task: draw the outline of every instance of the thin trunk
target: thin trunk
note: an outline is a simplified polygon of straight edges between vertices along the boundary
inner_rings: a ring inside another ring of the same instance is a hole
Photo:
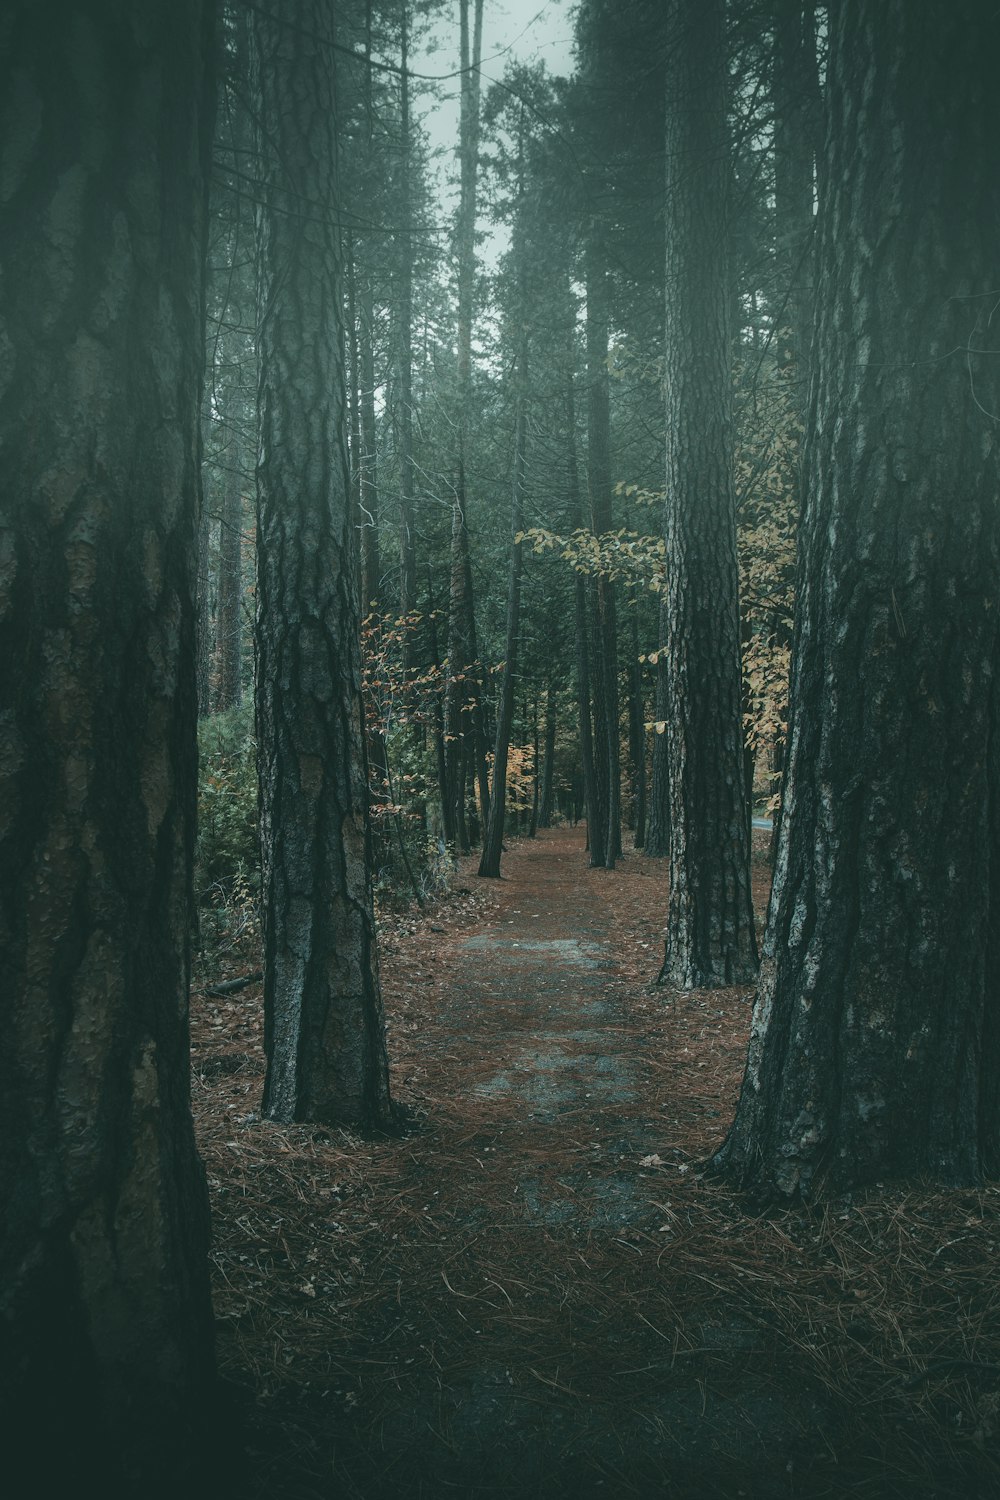
[[[201,510],[197,541],[197,567],[196,590],[197,623],[196,636],[196,675],[198,711],[200,718],[209,715],[212,707],[212,654],[213,638],[211,604],[211,553],[212,519],[208,505],[204,504]]]
[[[588,846],[591,842],[591,824],[595,822],[601,826],[594,813],[595,801],[595,776],[593,734],[591,714],[591,684],[587,584],[585,576],[577,572],[574,582],[574,614],[577,717],[583,789],[583,802],[586,809]],[[567,450],[568,521],[572,532],[582,527],[582,502],[576,444],[576,419],[574,369],[575,321],[569,327],[569,351],[565,395]]]
[[[359,394],[360,422],[359,502],[362,545],[362,611],[366,614],[374,608],[380,609],[381,571],[377,450],[376,444],[375,377],[373,336],[374,313],[371,276],[365,273],[360,291],[358,336],[360,388]]]
[[[197,0],[134,0],[127,10],[85,5],[62,18],[48,5],[15,4],[0,11],[0,93],[8,111],[0,200],[2,371],[0,375],[0,675],[4,676],[0,778],[0,1228],[2,1473],[8,1495],[180,1495],[200,1491],[213,1411],[208,1202],[190,1117],[188,1004],[197,759],[196,602],[206,207],[212,124],[212,7]]]
[[[515,421],[514,477],[512,491],[510,563],[504,673],[494,748],[494,766],[489,815],[478,874],[499,879],[506,805],[506,783],[510,738],[513,716],[519,645],[522,556],[522,544],[518,539],[524,528],[524,500],[526,485],[527,395],[528,365],[527,334],[525,329],[519,353],[517,410]]]
[[[634,845],[636,849],[644,848],[646,832],[646,736],[641,664],[639,658],[638,591],[634,589],[631,612],[631,648],[628,678],[629,686],[629,733],[633,794],[633,811]]]
[[[398,326],[399,400],[396,416],[400,459],[399,534],[400,562],[400,616],[407,623],[415,611],[417,599],[414,505],[413,352],[413,255],[411,175],[411,131],[408,68],[409,0],[401,0],[401,123],[399,203],[402,228],[400,235]],[[410,624],[404,623],[403,651],[404,681],[409,682],[414,670],[414,633]]]
[[[544,737],[544,762],[538,818],[538,826],[542,828],[551,827],[554,803],[554,768],[557,726],[557,696],[551,680],[546,690],[545,732]]]
[[[621,851],[619,723],[616,604],[614,582],[602,573],[594,583],[594,783],[595,803],[593,821],[590,826],[591,864],[613,869]],[[587,288],[586,330],[588,378],[588,479],[592,530],[598,538],[611,530],[613,524],[610,437],[609,338],[608,279],[596,232],[593,228],[588,239],[586,262]]]
[[[533,783],[531,815],[528,834],[529,838],[536,837],[539,821],[541,765],[540,761],[539,708],[537,692],[533,704],[532,718],[533,732]]]
[[[647,857],[668,858],[670,851],[670,812],[668,742],[665,731],[656,727],[653,732],[652,753],[652,768],[649,813],[644,852]],[[664,652],[666,641],[666,604],[661,603],[659,618],[658,649],[656,667],[654,707],[654,725],[665,725],[670,711],[667,684],[667,667]]]
[[[227,455],[229,467],[226,474],[220,532],[217,643],[219,685],[218,690],[218,707],[222,712],[236,707],[242,702],[242,620],[243,583],[242,574],[242,535],[243,519],[242,476],[238,446],[235,441],[230,443]]]
[[[392,1121],[373,915],[368,777],[360,669],[357,533],[343,436],[347,419],[338,233],[334,226],[338,203],[334,53],[307,40],[328,30],[331,13],[322,0],[296,0],[278,21],[262,10],[253,13],[263,206],[259,218],[261,276],[260,451],[258,477],[257,719],[261,812],[265,1041],[268,1062],[263,1108],[270,1117],[381,1128]],[[326,205],[328,214],[303,217],[287,210],[298,202]]]
[[[476,259],[475,242],[480,122],[480,72],[483,0],[475,0],[472,43],[469,37],[469,0],[459,0],[461,41],[460,196],[456,234],[458,277],[457,371],[458,379],[458,451],[452,527],[452,576],[449,603],[449,688],[445,705],[446,763],[447,782],[441,796],[451,804],[456,838],[463,852],[467,852],[462,793],[462,735],[469,734],[483,769],[479,773],[482,822],[488,826],[484,746],[481,712],[464,708],[466,701],[479,699],[471,566],[467,520],[467,446],[472,394],[472,337]]]
[[[346,320],[347,327],[349,427],[348,442],[351,508],[354,518],[354,526],[361,528],[361,501],[362,469],[360,412],[360,362],[357,319],[357,272],[353,233],[348,231],[346,238],[346,257],[347,285]],[[366,617],[367,611],[362,595],[362,618]]]

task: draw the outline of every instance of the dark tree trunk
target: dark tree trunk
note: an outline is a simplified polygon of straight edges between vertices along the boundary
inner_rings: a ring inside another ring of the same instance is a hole
[[[198,712],[201,717],[210,714],[212,707],[213,632],[212,628],[211,585],[212,518],[208,505],[203,504],[200,515],[197,540],[196,608],[197,613],[196,648],[196,679]]]
[[[299,0],[283,9],[282,23],[254,11],[263,208],[259,220],[262,293],[258,491],[257,722],[261,798],[266,1047],[268,1062],[263,1109],[273,1118],[384,1127],[391,1114],[373,915],[367,765],[360,673],[357,547],[344,441],[347,413],[337,229],[336,107],[332,52],[309,41],[329,25],[329,8],[320,0]]]
[[[50,7],[24,2],[0,13],[0,94],[21,124],[6,136],[0,214],[3,272],[0,294],[0,653],[2,684],[0,776],[0,1408],[3,1412],[2,1473],[10,1494],[187,1494],[200,1487],[213,1367],[206,1193],[190,1113],[188,1006],[196,772],[196,602],[206,185],[211,143],[211,7],[196,1],[78,6],[62,26]]]
[[[642,849],[645,845],[647,806],[647,764],[645,718],[642,679],[642,665],[639,658],[638,594],[637,588],[633,593],[631,612],[631,646],[628,675],[629,693],[629,743],[633,794],[632,815],[635,849]]]
[[[724,0],[703,0],[695,7],[674,0],[670,9],[671,45],[666,94],[667,233],[665,304],[666,476],[665,527],[667,570],[666,617],[666,675],[670,813],[670,890],[662,980],[682,989],[748,983],[756,973],[756,948],[750,887],[748,824],[744,791],[737,555],[732,459],[730,305],[726,242],[728,166]]]
[[[588,823],[588,846],[591,842],[591,823],[595,821],[595,779],[593,733],[591,713],[591,688],[588,593],[586,577],[581,573],[576,573],[574,584],[575,669],[578,729],[580,750],[583,797]],[[573,358],[575,332],[571,324],[565,401],[566,415],[567,453],[568,518],[571,531],[582,527],[582,508],[576,442],[576,418]]]
[[[775,0],[773,69],[775,210],[778,277],[783,303],[778,314],[780,332],[777,345],[781,362],[787,366],[793,389],[793,409],[803,430],[807,415],[813,323],[813,287],[814,175],[819,136],[819,94],[813,0]]]
[[[546,700],[544,742],[544,755],[538,815],[538,827],[545,829],[551,826],[554,803],[554,770],[557,724],[557,695],[553,684],[550,680],[546,690]]]
[[[217,642],[218,654],[218,706],[221,712],[237,707],[242,699],[242,530],[243,522],[242,477],[239,452],[235,443],[230,443],[220,530]]]
[[[542,770],[540,757],[539,705],[536,691],[533,703],[532,719],[533,731],[533,749],[534,765],[532,781],[532,803],[528,834],[528,838],[535,838],[538,831],[541,794],[541,784]]]
[[[399,398],[396,414],[400,467],[399,485],[400,615],[404,622],[403,649],[404,683],[409,683],[415,668],[414,632],[411,617],[416,610],[417,578],[414,508],[415,479],[414,472],[413,378],[413,257],[411,173],[411,136],[408,68],[409,0],[401,0],[401,91],[399,204],[402,227],[400,238],[398,327],[398,378]]]
[[[593,697],[594,701],[594,808],[588,810],[592,865],[613,869],[621,851],[619,723],[616,605],[614,583],[606,574],[599,574],[593,586],[594,626]],[[598,538],[612,530],[612,487],[610,441],[610,395],[607,363],[609,348],[609,320],[607,274],[594,230],[588,239],[586,262],[587,288],[586,330],[588,375],[588,478],[592,529]]]
[[[933,16],[900,0],[847,0],[831,12],[827,139],[818,269],[824,296],[819,318],[806,471],[784,813],[748,1062],[735,1123],[716,1161],[736,1180],[772,1194],[809,1194],[902,1174],[968,1183],[1000,1168],[998,1110],[1000,1067],[1000,800],[998,681],[1000,340],[994,317],[1000,185],[994,159],[1000,124],[995,74],[1000,28],[995,9],[935,6]]]
[[[670,817],[668,749],[665,726],[669,711],[669,702],[667,694],[667,666],[663,651],[666,641],[666,605],[661,603],[654,699],[654,724],[665,728],[654,727],[652,750],[652,768],[648,825],[643,853],[650,857],[668,857],[670,852]]]
[[[460,198],[456,231],[458,298],[457,360],[458,392],[458,459],[453,511],[448,643],[449,681],[445,704],[446,782],[442,789],[446,825],[450,820],[455,844],[463,854],[469,850],[464,807],[464,769],[467,754],[485,751],[481,712],[475,717],[465,705],[470,698],[478,700],[474,610],[467,516],[466,449],[472,390],[472,339],[475,281],[475,241],[480,123],[480,72],[483,0],[474,0],[473,33],[469,35],[469,0],[460,0],[460,103]],[[480,777],[482,825],[488,826],[484,752]]]
[[[360,354],[360,416],[361,430],[359,503],[362,544],[362,610],[364,615],[379,605],[381,585],[380,525],[376,436],[373,293],[370,275],[366,273],[362,282],[360,298],[358,335]]]
[[[522,544],[519,538],[524,528],[524,508],[526,477],[528,364],[527,321],[522,312],[517,374],[518,388],[516,403],[514,471],[512,490],[510,560],[505,655],[501,696],[494,747],[494,765],[489,812],[478,875],[485,877],[500,878],[506,803],[506,781],[518,664],[522,559]],[[524,270],[522,257],[521,307],[525,305],[523,286]]]

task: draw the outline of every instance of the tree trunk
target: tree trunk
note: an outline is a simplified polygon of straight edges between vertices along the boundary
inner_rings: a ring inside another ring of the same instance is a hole
[[[361,450],[360,455],[360,495],[362,554],[362,612],[367,615],[375,604],[380,613],[381,567],[379,520],[378,470],[376,444],[375,379],[373,336],[374,315],[373,294],[370,274],[366,273],[362,281],[359,312]]]
[[[652,768],[649,813],[644,852],[649,857],[668,857],[670,852],[670,816],[668,746],[665,730],[654,729],[652,749]],[[667,693],[667,669],[664,649],[666,642],[666,604],[661,602],[659,617],[658,651],[656,665],[654,708],[654,724],[665,726],[670,709]]]
[[[813,323],[813,290],[814,172],[819,133],[819,96],[813,0],[776,0],[773,65],[775,213],[779,291],[784,297],[777,316],[780,331],[778,345],[780,362],[787,368],[793,391],[793,408],[803,431],[807,415]]]
[[[591,674],[590,670],[588,590],[585,575],[576,572],[574,583],[575,667],[578,729],[580,749],[583,796],[588,826],[588,845],[592,844],[591,823],[602,826],[593,813],[596,799],[593,734],[591,711]],[[582,525],[582,506],[576,444],[576,418],[574,372],[575,319],[570,326],[569,353],[566,380],[565,407],[566,411],[568,514],[570,530],[578,530]]]
[[[538,816],[538,826],[543,829],[551,827],[554,804],[554,768],[557,726],[557,695],[551,680],[546,689],[546,701],[544,739],[544,755]]]
[[[396,414],[400,467],[399,484],[400,616],[403,620],[403,652],[404,684],[409,684],[415,669],[414,633],[411,617],[416,610],[417,590],[414,507],[413,351],[413,255],[411,173],[411,130],[408,68],[409,0],[402,0],[401,8],[400,143],[399,205],[402,228],[400,238],[398,328],[398,370],[399,400]]]
[[[263,206],[259,221],[262,294],[258,491],[257,722],[261,803],[266,1077],[263,1109],[271,1118],[382,1127],[392,1118],[374,935],[367,769],[360,671],[357,547],[344,441],[347,413],[337,229],[336,125],[333,53],[308,40],[328,27],[329,9],[321,0],[296,0],[279,21],[254,11]]]
[[[995,74],[1000,28],[995,10],[936,6],[934,17],[899,0],[849,0],[831,12],[827,140],[818,266],[822,288],[806,471],[784,813],[748,1062],[735,1123],[716,1162],[739,1181],[768,1193],[804,1195],[903,1174],[965,1184],[1000,1168],[1000,740],[998,600],[1000,596],[1000,446],[1000,340],[994,317],[1000,184],[993,160],[1000,122]]]
[[[639,660],[638,602],[639,593],[637,587],[633,592],[631,615],[631,647],[628,676],[629,690],[629,735],[633,793],[633,812],[634,846],[637,850],[644,848],[646,833],[646,794],[647,790],[646,763],[647,759],[645,721],[642,681],[642,665]]]
[[[522,256],[521,269],[522,281],[520,319],[522,330],[518,357],[514,467],[512,491],[510,560],[505,655],[501,696],[494,748],[494,765],[489,814],[478,873],[482,877],[500,878],[506,801],[506,781],[519,649],[522,558],[522,544],[519,539],[524,527],[524,503],[526,480],[528,361],[527,320],[524,314],[525,300],[523,287],[524,269]]]
[[[472,335],[476,263],[475,242],[480,124],[480,72],[483,0],[475,0],[471,51],[469,32],[469,0],[460,0],[461,57],[460,198],[456,236],[458,277],[457,373],[458,379],[458,456],[452,527],[452,574],[449,611],[449,685],[445,706],[447,784],[442,789],[443,800],[450,803],[454,837],[462,852],[469,852],[463,801],[463,760],[466,754],[475,754],[480,795],[480,816],[484,828],[488,826],[489,797],[485,764],[485,730],[482,713],[467,516],[466,449],[472,390]]]
[[[237,707],[242,699],[242,530],[243,522],[242,477],[239,452],[235,442],[230,442],[220,529],[220,540],[217,638],[219,685],[217,702],[221,712]]]
[[[196,676],[198,712],[202,718],[212,712],[212,654],[213,641],[211,599],[212,518],[208,505],[203,503],[200,515],[197,542],[196,606],[197,612],[196,649]]]
[[[748,825],[744,789],[737,555],[732,455],[730,305],[726,244],[728,166],[724,0],[702,0],[696,8],[673,0],[670,15],[672,45],[666,85],[667,240],[665,300],[666,480],[666,689],[670,712],[666,722],[670,807],[670,889],[662,981],[683,989],[748,983],[755,976],[757,959],[750,885]]]
[[[206,187],[211,145],[211,8],[197,1],[78,7],[59,26],[51,8],[23,2],[0,13],[0,93],[21,124],[5,141],[0,227],[4,266],[0,295],[0,659],[3,673],[0,769],[0,1124],[0,1403],[4,1416],[3,1472],[10,1494],[182,1494],[201,1486],[213,1372],[206,1193],[190,1113],[188,1001],[196,776],[196,600]]]
[[[594,582],[594,654],[593,677],[594,719],[594,809],[588,809],[592,865],[613,869],[621,851],[619,721],[616,602],[613,580],[601,573]],[[609,320],[607,274],[593,228],[588,239],[586,262],[587,290],[586,330],[588,377],[588,476],[592,531],[599,537],[612,530],[612,488],[610,442],[610,395],[607,363],[609,350]]]

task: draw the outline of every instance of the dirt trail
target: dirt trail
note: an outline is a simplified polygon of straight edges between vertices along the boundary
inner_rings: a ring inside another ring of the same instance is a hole
[[[919,1306],[931,1355],[950,1345],[954,1298],[975,1297],[977,1281],[955,1282],[951,1246],[968,1244],[970,1213],[988,1214],[969,1197],[937,1205],[941,1225],[932,1237],[892,1199],[871,1209],[756,1217],[697,1170],[730,1118],[742,1070],[749,1012],[745,990],[674,995],[655,988],[665,893],[663,864],[632,855],[613,873],[588,869],[581,830],[560,830],[511,846],[501,882],[478,882],[471,863],[432,911],[384,921],[381,959],[395,1094],[414,1114],[410,1136],[368,1143],[340,1132],[261,1122],[260,990],[202,1004],[195,1023],[195,1107],[213,1202],[220,1367],[243,1393],[252,1466],[239,1500],[406,1500],[410,1497],[738,1497],[987,1496],[998,1470],[977,1490],[976,1390],[962,1429],[930,1385],[910,1394],[897,1376],[899,1328]],[[932,1415],[938,1432],[956,1432],[952,1481],[940,1482],[920,1444]],[[947,1275],[938,1323],[926,1317],[928,1274]]]

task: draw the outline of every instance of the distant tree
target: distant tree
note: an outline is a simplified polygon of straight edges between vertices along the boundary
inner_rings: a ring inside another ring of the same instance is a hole
[[[726,244],[729,161],[724,0],[703,0],[695,7],[674,0],[669,9],[671,43],[666,84],[667,244],[665,312],[666,474],[665,527],[667,579],[664,625],[664,647],[670,855],[670,887],[662,980],[683,988],[748,983],[756,972],[756,948],[750,886],[747,799],[744,789],[739,605],[731,410],[730,286]]]
[[[263,889],[265,1042],[268,1063],[263,1108],[272,1118],[383,1127],[392,1119],[374,930],[368,778],[361,690],[357,538],[346,456],[346,402],[338,218],[337,112],[333,49],[315,40],[329,35],[333,9],[327,0],[296,0],[277,16],[254,11],[256,108],[260,134],[260,425],[257,534],[256,709],[260,786]]]
[[[7,113],[2,150],[0,325],[0,745],[0,1408],[3,1412],[2,1472],[10,1493],[186,1494],[198,1483],[213,1370],[206,1193],[190,1116],[188,1006],[196,765],[195,602],[205,239],[205,185],[212,134],[212,7],[197,0],[85,1],[66,9],[15,0],[0,10],[0,95]]]
[[[817,284],[821,289],[807,448],[784,813],[748,1061],[736,1119],[715,1163],[736,1181],[766,1193],[804,1195],[903,1174],[967,1183],[1000,1169],[1000,762],[997,749],[1000,568],[1000,343],[996,320],[996,228],[1000,220],[1000,179],[994,167],[1000,108],[994,75],[1000,25],[995,7],[911,6],[900,0],[849,0],[832,10]]]

